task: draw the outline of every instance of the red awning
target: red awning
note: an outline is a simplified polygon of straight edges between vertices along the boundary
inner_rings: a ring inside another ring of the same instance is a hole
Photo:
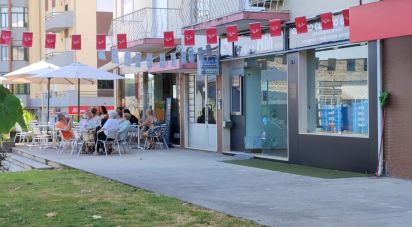
[[[412,22],[411,18],[412,12],[412,0],[383,0],[378,2],[372,3],[350,8],[350,42],[358,42],[382,39],[404,36],[412,35]]]

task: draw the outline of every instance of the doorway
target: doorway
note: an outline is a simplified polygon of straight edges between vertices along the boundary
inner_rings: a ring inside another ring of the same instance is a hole
[[[217,128],[216,124],[217,114],[217,88],[216,75],[189,75],[188,93],[189,109],[188,107],[189,115],[189,121],[188,142],[189,147],[197,149],[216,151],[217,149]]]

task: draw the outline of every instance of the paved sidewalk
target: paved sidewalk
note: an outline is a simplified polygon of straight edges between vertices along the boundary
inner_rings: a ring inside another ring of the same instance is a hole
[[[231,157],[209,152],[173,149],[166,151],[139,151],[121,156],[115,155],[107,157],[101,156],[71,156],[67,154],[59,155],[53,150],[41,150],[33,149],[31,152],[53,161],[141,188],[147,190],[175,197],[185,201],[235,216],[253,220],[264,225],[277,226],[412,226],[412,181],[389,178],[374,178],[324,179],[313,178],[223,163],[220,161],[234,159]]]

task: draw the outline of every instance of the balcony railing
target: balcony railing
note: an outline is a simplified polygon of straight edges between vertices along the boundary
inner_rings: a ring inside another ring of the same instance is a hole
[[[109,35],[113,35],[113,44],[117,43],[116,34],[127,34],[128,42],[148,38],[163,38],[163,32],[168,31],[173,31],[176,39],[181,36],[181,30],[183,23],[181,16],[180,9],[166,8],[144,8],[139,10],[115,19],[112,22],[111,27],[109,31]]]
[[[64,11],[62,12],[54,12],[47,15],[46,14],[45,21],[45,25],[46,31],[51,32],[59,32],[67,28],[69,28],[73,27],[74,19],[74,15],[72,11]]]
[[[183,18],[183,22],[184,26],[188,26],[205,22],[206,21],[219,18],[225,16],[239,12],[246,11],[250,11],[254,12],[259,11],[278,11],[283,5],[286,0],[183,0],[181,6],[181,17]]]

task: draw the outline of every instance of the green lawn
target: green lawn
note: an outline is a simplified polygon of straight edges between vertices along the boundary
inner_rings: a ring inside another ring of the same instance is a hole
[[[359,173],[341,171],[326,169],[305,166],[279,162],[275,161],[255,159],[251,159],[247,160],[236,160],[224,161],[227,163],[240,165],[258,168],[276,171],[294,174],[298,175],[329,179],[345,178],[356,177],[365,177],[369,175],[365,174]]]
[[[8,173],[0,174],[0,226],[124,226],[249,226],[257,226],[255,223],[237,218],[230,217],[226,215],[185,203],[176,199],[148,192],[101,178],[75,170],[55,170],[51,171],[36,171],[17,173]]]

